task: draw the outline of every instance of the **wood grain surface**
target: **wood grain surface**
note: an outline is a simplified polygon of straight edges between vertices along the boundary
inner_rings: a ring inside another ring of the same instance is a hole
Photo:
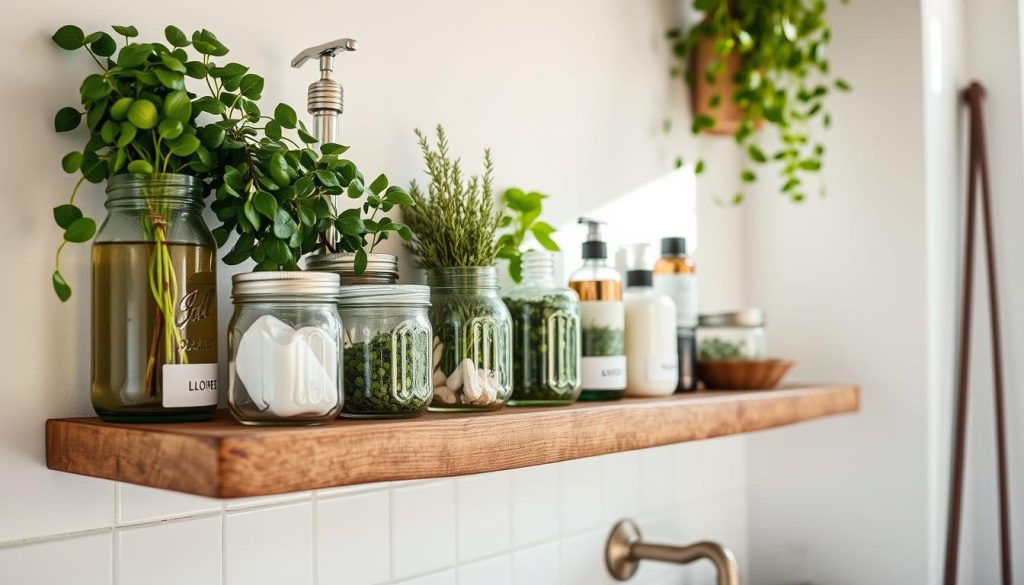
[[[636,399],[545,408],[510,408],[482,414],[429,413],[420,418],[393,420],[339,420],[321,427],[255,427],[239,425],[224,411],[211,421],[199,423],[111,424],[92,418],[47,420],[47,465],[51,469],[177,491],[222,498],[265,495],[372,482],[455,476],[530,466],[610,453],[767,429],[834,414],[853,412],[859,409],[859,388],[851,385],[791,386],[779,389],[756,391],[709,391],[652,399]]]

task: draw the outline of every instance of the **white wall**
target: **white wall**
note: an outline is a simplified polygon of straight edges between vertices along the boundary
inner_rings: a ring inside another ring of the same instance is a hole
[[[745,257],[748,301],[767,310],[770,353],[798,359],[793,378],[847,380],[862,385],[862,410],[857,416],[835,420],[826,426],[797,427],[749,438],[751,572],[755,583],[904,584],[928,583],[934,545],[929,530],[935,502],[930,486],[935,474],[929,454],[931,392],[928,367],[935,333],[930,328],[929,199],[926,191],[925,118],[921,9],[917,2],[858,1],[829,6],[835,38],[830,52],[834,72],[852,81],[854,92],[830,97],[834,126],[825,134],[827,198],[794,206],[766,185],[746,209]]]
[[[0,342],[6,401],[0,417],[0,583],[281,583],[340,582],[342,574],[360,582],[471,583],[500,583],[499,576],[514,576],[517,583],[593,584],[603,580],[600,558],[604,535],[616,517],[636,513],[649,535],[674,542],[701,537],[720,538],[746,559],[745,442],[742,438],[633,453],[487,476],[314,493],[227,504],[48,471],[43,464],[43,426],[46,418],[88,414],[88,254],[84,246],[66,252],[63,269],[77,291],[65,306],[55,301],[48,282],[59,231],[52,223],[50,208],[65,200],[73,181],[59,170],[59,158],[81,142],[52,132],[52,113],[73,102],[88,59],[58,51],[47,38],[58,26],[72,21],[90,30],[112,23],[135,24],[147,35],[157,35],[169,21],[185,29],[209,27],[244,61],[268,77],[265,97],[301,105],[315,70],[292,71],[286,64],[303,47],[345,35],[359,39],[361,51],[339,58],[338,71],[347,92],[342,134],[355,160],[371,173],[383,168],[394,181],[413,178],[421,167],[411,128],[446,123],[455,149],[473,169],[484,146],[493,147],[499,186],[518,185],[551,193],[550,218],[555,224],[667,173],[678,147],[660,132],[665,111],[682,106],[681,92],[670,84],[663,32],[674,15],[670,2],[622,0],[523,0],[491,4],[470,0],[367,2],[248,2],[244,7],[191,0],[173,6],[115,0],[86,7],[66,0],[46,0],[21,4],[0,22],[4,78],[0,101],[9,130],[1,161],[9,206],[0,217],[0,244],[9,276],[0,305],[10,329]],[[699,201],[706,244],[699,261],[709,267],[702,285],[705,297],[740,304],[739,215]],[[78,200],[94,215],[102,214],[100,189],[90,187]],[[230,314],[228,270],[220,274],[222,330]],[[678,575],[651,569],[643,581],[661,583]],[[709,582],[705,566],[691,582]]]

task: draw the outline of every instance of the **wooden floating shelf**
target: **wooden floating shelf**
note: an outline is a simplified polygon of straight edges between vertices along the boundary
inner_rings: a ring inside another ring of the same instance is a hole
[[[816,385],[757,391],[705,391],[655,399],[628,399],[612,402],[583,402],[564,407],[538,408],[509,408],[482,414],[429,413],[419,418],[399,420],[339,420],[321,427],[253,427],[236,424],[225,411],[212,420],[204,423],[113,424],[94,418],[54,419],[47,421],[47,465],[51,469],[164,489],[223,498],[267,495],[372,482],[444,477],[517,468],[643,448],[755,431],[835,414],[858,411],[860,389],[851,385]]]

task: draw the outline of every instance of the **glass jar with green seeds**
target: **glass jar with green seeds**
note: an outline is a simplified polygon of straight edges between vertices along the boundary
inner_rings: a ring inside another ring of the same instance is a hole
[[[359,285],[341,287],[338,304],[344,326],[343,351],[344,404],[341,416],[353,418],[397,418],[417,416],[424,413],[432,397],[431,374],[432,331],[428,315],[430,292],[428,287],[416,285]]]
[[[503,292],[503,299],[512,316],[513,330],[513,391],[509,404],[516,406],[564,405],[573,403],[579,396],[581,379],[580,302],[575,292],[568,288],[559,286],[555,283],[553,256],[548,252],[529,251],[523,257],[522,282]]]

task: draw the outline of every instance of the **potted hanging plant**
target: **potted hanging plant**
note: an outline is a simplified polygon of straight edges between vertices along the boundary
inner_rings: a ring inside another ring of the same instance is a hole
[[[667,32],[674,54],[680,62],[672,71],[673,76],[684,75],[689,85],[693,112],[691,133],[731,134],[747,155],[749,164],[739,171],[743,184],[757,181],[761,168],[773,165],[778,168],[782,192],[797,203],[807,198],[808,176],[822,169],[825,149],[823,143],[811,140],[810,131],[817,122],[827,129],[832,123],[825,101],[833,90],[847,91],[851,88],[846,81],[832,77],[826,50],[831,40],[831,31],[825,18],[826,1],[794,2],[783,0],[694,0],[694,8],[704,14],[703,20],[685,32],[677,28]],[[778,148],[768,153],[760,143],[758,129],[767,124],[778,132]],[[698,160],[694,170],[700,174],[706,165]],[[733,203],[742,203],[743,193],[733,196]]]
[[[82,148],[63,157],[63,170],[80,175],[68,203],[55,207],[53,216],[63,232],[52,280],[59,299],[68,300],[72,290],[60,270],[61,253],[67,244],[93,240],[92,402],[99,416],[114,421],[195,420],[209,417],[217,404],[216,248],[227,244],[233,232],[238,236],[224,260],[233,265],[252,258],[258,270],[297,270],[300,256],[316,249],[324,232],[332,225],[346,236],[345,245],[361,249],[394,232],[411,237],[404,225],[361,220],[362,210],[340,213],[330,204],[331,196],[346,191],[355,198],[366,196],[365,210],[381,210],[409,201],[401,188],[388,186],[383,174],[366,189],[356,165],[340,157],[346,148],[332,143],[310,148],[316,142],[288,104],[278,104],[271,115],[262,113],[259,104],[265,80],[240,63],[218,61],[229,52],[214,34],[204,29],[189,36],[173,25],[164,29],[164,42],[140,42],[135,26],[113,26],[123,45],[107,32],[84,33],[78,26],[62,26],[52,38],[61,49],[86,52],[99,68],[80,84],[80,106],[63,108],[55,116],[56,131],[72,132],[84,122],[88,137]],[[82,183],[107,183],[107,216],[101,228],[75,204]],[[221,226],[211,231],[200,218],[204,197],[212,193]]]
[[[496,263],[499,251],[498,234],[503,214],[495,202],[493,191],[493,165],[488,149],[484,154],[484,173],[478,176],[464,176],[459,160],[451,157],[445,129],[438,125],[436,147],[432,146],[423,132],[416,130],[430,183],[423,189],[414,181],[409,191],[414,204],[403,209],[403,217],[414,235],[407,245],[421,268],[426,270],[431,290],[430,318],[435,336],[433,350],[433,397],[430,408],[434,410],[489,410],[499,408],[508,400],[512,389],[511,354],[511,321],[509,313],[499,296]]]

